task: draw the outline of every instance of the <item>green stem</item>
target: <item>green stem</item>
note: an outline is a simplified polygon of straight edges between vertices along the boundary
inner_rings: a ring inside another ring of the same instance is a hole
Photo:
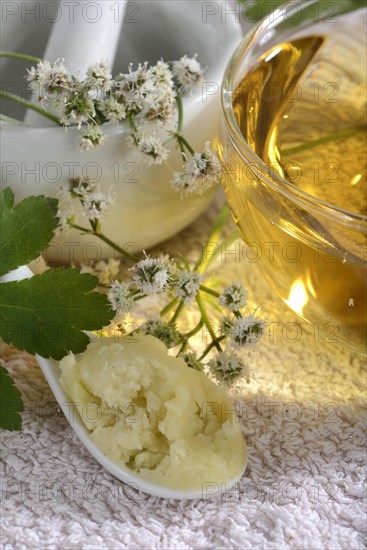
[[[179,134],[177,134],[177,138],[180,144],[184,146],[189,151],[192,156],[195,154],[195,151],[181,133]]]
[[[120,253],[122,256],[131,261],[137,262],[137,258],[125,250],[107,237],[103,234],[99,232],[93,232],[94,235],[107,244],[113,249]]]
[[[196,334],[202,327],[204,323],[202,319],[203,318],[201,318],[198,324],[189,332],[183,335],[182,334],[183,340],[182,344],[176,356],[178,357],[179,355],[185,351],[188,345],[189,338],[190,338]]]
[[[176,141],[177,139],[176,135],[175,134],[175,133],[172,135],[164,141],[162,143],[163,146],[167,145],[173,141]]]
[[[160,311],[160,315],[161,317],[165,315],[174,307],[178,300],[177,297],[170,302]]]
[[[216,344],[217,342],[218,344],[225,339],[225,336],[222,336],[211,342],[205,349],[203,353],[198,359],[201,362]]]
[[[176,98],[176,103],[178,112],[177,131],[172,134],[172,137],[175,138],[180,149],[181,155],[184,163],[186,163],[187,159],[185,150],[185,146],[192,156],[196,153],[194,150],[183,136],[182,134],[183,126],[183,120],[184,114],[182,98],[178,95]],[[165,143],[169,141],[167,139]]]
[[[137,128],[134,120],[132,115],[130,113],[128,116],[128,120],[130,127],[135,134],[139,133]]]
[[[92,234],[95,233],[91,230],[87,228],[85,228],[76,224],[72,223],[69,222],[70,227],[74,228],[75,229],[79,230],[86,234]]]
[[[366,130],[366,124],[329,134],[321,138],[314,140],[308,141],[300,145],[290,148],[286,149],[281,152],[281,157],[287,157],[310,149],[329,142],[350,136],[352,134]]]
[[[43,108],[39,107],[31,102],[22,98],[18,95],[3,91],[0,91],[0,97],[11,100],[27,108],[31,109],[35,111],[59,125],[62,126],[58,118],[54,115],[44,110]]]
[[[181,133],[183,128],[183,104],[181,96],[177,95],[176,98],[176,102],[178,113],[177,132],[177,133]]]
[[[19,120],[11,117],[5,116],[7,115],[0,114],[0,121],[6,122],[9,123],[18,125],[22,125],[23,124],[22,121]]]
[[[181,300],[172,318],[171,319],[169,324],[171,325],[175,325],[174,324],[178,318],[181,312],[185,305],[183,300]]]
[[[209,318],[207,313],[205,304],[201,297],[200,293],[199,293],[196,298],[197,303],[201,314],[204,325],[206,326],[210,335],[212,339],[213,344],[217,349],[220,352],[222,352],[222,349],[219,343],[212,326],[211,325]]]
[[[6,58],[10,58],[27,61],[34,63],[37,63],[41,61],[41,59],[36,57],[24,54],[17,53],[11,52],[0,51],[0,58],[2,57]]]
[[[200,290],[217,298],[221,295],[220,294],[212,289],[206,286],[207,285],[200,285]]]
[[[229,209],[227,204],[225,204],[215,221],[213,229],[203,249],[199,259],[196,265],[195,264],[195,269],[204,273],[210,261],[210,259],[218,250],[216,249],[213,253],[212,246],[218,247],[218,241],[223,228],[227,221],[229,216]]]
[[[183,353],[186,349],[188,345],[188,341],[186,340],[185,339],[182,343],[182,344],[177,354],[176,353],[176,357],[179,357],[181,353]]]
[[[69,223],[70,227],[81,231],[85,234],[93,235],[101,240],[107,244],[113,249],[120,253],[124,257],[135,262],[138,259],[132,255],[118,245],[103,234],[97,231],[83,227],[73,223]]]
[[[176,136],[177,143],[180,149],[181,155],[184,164],[185,162],[186,164],[187,159],[185,150],[180,138],[179,135],[175,134]]]
[[[183,337],[186,341],[187,340],[196,334],[201,329],[204,324],[204,322],[202,318],[201,318],[198,324],[189,332],[183,335]]]

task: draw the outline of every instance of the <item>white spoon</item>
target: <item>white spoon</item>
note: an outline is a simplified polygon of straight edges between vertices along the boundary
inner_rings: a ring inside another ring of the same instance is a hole
[[[70,425],[82,443],[96,460],[108,471],[115,477],[133,488],[141,491],[150,495],[170,499],[191,499],[206,498],[218,495],[219,487],[215,487],[215,484],[209,483],[206,491],[203,486],[195,490],[181,491],[168,488],[145,480],[129,468],[120,465],[106,456],[96,445],[90,438],[90,435],[75,407],[73,406],[70,398],[64,391],[59,382],[61,371],[57,361],[46,359],[36,354],[36,358],[47,381],[59,405]],[[32,277],[34,275],[28,267],[23,266],[0,278],[0,282],[18,281]],[[240,479],[246,467],[246,460],[240,475],[230,481],[224,480],[225,484],[225,490],[231,489]],[[222,491],[223,487],[219,489]]]

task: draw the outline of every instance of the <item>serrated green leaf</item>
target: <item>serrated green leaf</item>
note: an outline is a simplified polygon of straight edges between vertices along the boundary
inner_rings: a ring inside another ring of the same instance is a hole
[[[12,208],[14,204],[14,194],[10,188],[6,188],[0,192],[0,217],[1,217],[4,211],[12,209]]]
[[[5,189],[2,193],[2,205],[0,213],[0,276],[20,266],[28,263],[32,260],[37,258],[44,249],[48,246],[58,222],[56,216],[58,203],[57,199],[41,196],[26,198],[15,206],[8,207],[14,199],[11,191]]]
[[[1,284],[0,301],[0,334],[4,341],[30,353],[59,360],[71,351],[76,354],[85,350],[89,342],[89,337],[81,330],[97,330],[108,324],[114,316],[106,295],[93,291],[98,282],[97,278],[88,274],[80,274],[78,270],[58,268],[50,270],[26,280]]]
[[[0,366],[0,428],[7,430],[20,430],[22,423],[22,419],[20,414],[24,409],[22,397],[20,392],[16,387],[13,380],[5,367]]]

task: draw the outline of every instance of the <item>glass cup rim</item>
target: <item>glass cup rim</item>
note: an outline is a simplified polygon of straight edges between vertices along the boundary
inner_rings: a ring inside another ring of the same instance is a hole
[[[235,118],[233,108],[233,92],[236,87],[236,72],[250,46],[279,23],[285,20],[280,9],[278,8],[273,12],[272,17],[268,16],[247,33],[233,54],[225,70],[221,92],[222,111],[231,142],[242,159],[246,159],[246,165],[249,161],[259,168],[259,176],[264,182],[264,174],[269,176],[266,180],[267,184],[286,198],[302,206],[306,206],[308,210],[318,211],[343,224],[351,225],[359,231],[367,232],[367,215],[359,214],[339,207],[331,203],[318,198],[303,190],[273,171],[270,177],[270,166],[257,155],[244,138]],[[299,10],[299,4],[295,5],[294,0],[289,0],[280,6],[288,15],[292,15],[292,7]],[[307,0],[302,4],[303,9],[320,1],[318,0]]]

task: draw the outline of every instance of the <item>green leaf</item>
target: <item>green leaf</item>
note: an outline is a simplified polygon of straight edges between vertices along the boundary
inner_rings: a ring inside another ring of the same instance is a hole
[[[56,217],[58,204],[58,200],[42,196],[28,197],[13,207],[14,197],[13,193],[7,188],[0,193],[0,276],[20,266],[28,263],[39,256],[42,251],[48,246],[58,222]]]
[[[80,274],[78,270],[58,268],[50,270],[26,280],[1,284],[0,301],[0,334],[4,341],[30,353],[59,360],[71,351],[76,354],[85,350],[89,342],[89,337],[81,330],[95,330],[107,325],[114,316],[106,295],[93,291],[99,280],[89,274]]]
[[[12,209],[12,208],[14,204],[14,194],[11,190],[10,188],[6,188],[0,192],[0,217],[3,215],[4,211]]]
[[[24,409],[22,397],[20,392],[16,387],[6,368],[0,365],[0,428],[7,430],[20,430],[22,423],[22,419],[20,414]]]

